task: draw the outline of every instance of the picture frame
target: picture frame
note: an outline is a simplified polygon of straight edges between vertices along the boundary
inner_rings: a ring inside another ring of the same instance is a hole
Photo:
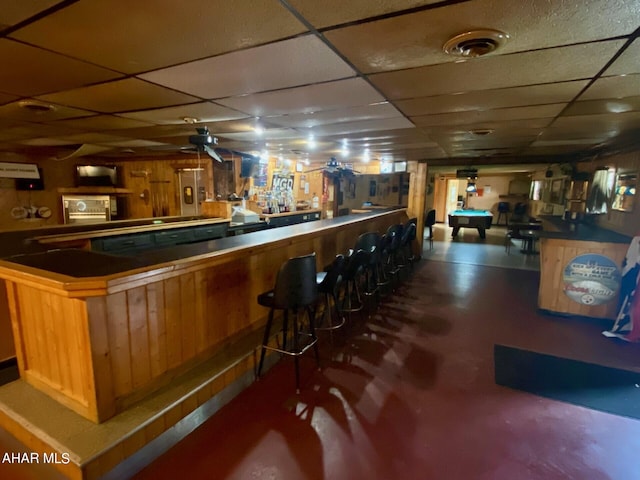
[[[555,204],[561,204],[562,202],[563,191],[564,179],[558,178],[560,179],[555,179],[551,181],[551,186],[550,193],[549,202]]]

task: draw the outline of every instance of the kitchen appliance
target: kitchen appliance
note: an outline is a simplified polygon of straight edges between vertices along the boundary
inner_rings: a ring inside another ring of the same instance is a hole
[[[205,200],[205,190],[202,179],[204,172],[204,168],[185,168],[177,171],[178,175],[180,196],[180,212],[182,216],[196,216],[200,214],[200,203]]]
[[[111,201],[109,195],[87,195],[77,196],[63,195],[62,199],[65,224],[92,223],[105,222],[111,220]]]

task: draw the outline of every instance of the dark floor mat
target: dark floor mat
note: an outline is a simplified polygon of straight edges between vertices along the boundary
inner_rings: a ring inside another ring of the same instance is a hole
[[[545,397],[618,415],[640,419],[640,372],[618,369],[521,349],[503,345],[494,345],[495,382],[500,385],[529,392]]]

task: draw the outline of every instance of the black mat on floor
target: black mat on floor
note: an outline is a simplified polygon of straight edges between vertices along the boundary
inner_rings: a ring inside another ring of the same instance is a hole
[[[0,386],[5,384],[16,380],[20,378],[19,372],[17,366],[7,366],[0,369]]]
[[[632,371],[613,368],[502,345],[494,345],[494,358],[495,382],[499,385],[521,390],[549,398],[617,415],[640,419],[640,373]]]

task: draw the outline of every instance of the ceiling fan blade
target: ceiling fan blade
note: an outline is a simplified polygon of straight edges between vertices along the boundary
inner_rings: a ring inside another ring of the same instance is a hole
[[[203,150],[213,159],[221,163],[223,162],[223,159],[219,156],[215,150],[207,145],[203,145]]]

